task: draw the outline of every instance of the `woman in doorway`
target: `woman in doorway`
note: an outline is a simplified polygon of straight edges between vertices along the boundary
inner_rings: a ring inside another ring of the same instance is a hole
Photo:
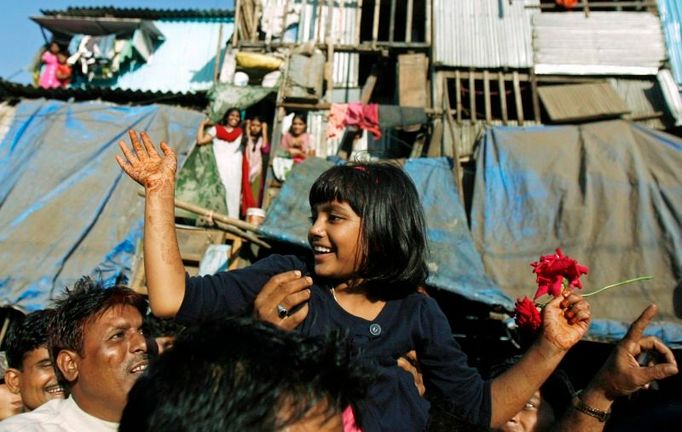
[[[241,116],[238,108],[229,108],[223,120],[224,125],[218,124],[213,124],[207,119],[201,122],[197,132],[197,145],[204,145],[213,142],[213,150],[219,175],[225,189],[228,216],[237,219],[239,218],[241,194],[242,166],[243,151],[242,142]]]

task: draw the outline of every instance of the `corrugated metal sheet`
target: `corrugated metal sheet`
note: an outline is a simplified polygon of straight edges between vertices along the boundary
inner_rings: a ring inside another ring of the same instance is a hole
[[[533,19],[533,42],[535,69],[536,74],[605,75],[621,74],[626,75],[655,75],[667,56],[659,21],[657,17],[647,12],[591,12],[587,18],[584,13],[575,13],[547,13],[535,15]]]
[[[332,41],[336,44],[355,45],[359,44],[359,34],[356,34],[356,25],[358,18],[357,2],[349,0],[336,1],[331,9],[325,2],[321,7],[307,1],[301,8],[297,40],[300,44],[310,41],[325,43],[328,28],[329,28]],[[359,55],[350,53],[335,53],[333,72],[335,86],[342,87],[354,87],[358,86]],[[296,4],[301,4],[301,0],[297,0]]]
[[[670,71],[666,69],[662,69],[657,76],[657,80],[661,90],[663,97],[666,102],[667,106],[674,121],[674,126],[682,126],[682,95],[678,90],[673,77]]]
[[[138,18],[150,20],[170,19],[211,18],[232,18],[234,15],[234,11],[225,9],[163,9],[141,8],[120,8],[112,6],[103,6],[101,7],[71,7],[61,10],[47,10],[41,9],[41,14],[49,16],[97,17],[130,18]]]
[[[533,54],[531,40],[531,17],[540,13],[538,8],[526,8],[526,6],[539,5],[539,0],[516,1],[511,2],[498,0],[434,0],[433,15],[434,36],[433,41],[434,61],[437,66],[495,68],[499,67],[528,68],[533,65]]]
[[[557,122],[566,122],[613,117],[630,112],[625,102],[608,82],[591,83],[545,86],[538,88],[538,94],[551,120]]]
[[[667,105],[661,92],[661,89],[656,80],[652,79],[633,79],[609,78],[608,81],[614,89],[625,102],[631,111],[631,115],[635,117],[658,112],[667,112]],[[636,121],[639,123],[651,128],[662,130],[673,125],[667,116],[662,117]]]
[[[157,48],[149,62],[130,72],[120,75],[111,87],[129,90],[136,90],[160,92],[190,92],[207,90],[212,84],[216,51],[218,46],[224,47],[233,30],[233,21],[227,18],[220,20],[191,20],[153,21],[165,38],[164,42]],[[220,43],[217,39],[222,25],[222,37]]]
[[[658,0],[658,6],[659,14],[667,46],[668,58],[671,65],[674,78],[678,86],[682,87],[682,2],[679,0]]]
[[[91,100],[103,100],[123,104],[143,104],[158,103],[191,107],[201,109],[205,108],[208,102],[205,92],[185,93],[160,92],[114,89],[107,87],[67,88],[45,89],[31,85],[15,83],[0,79],[0,97],[20,97],[30,99],[44,98],[48,99],[84,101]]]

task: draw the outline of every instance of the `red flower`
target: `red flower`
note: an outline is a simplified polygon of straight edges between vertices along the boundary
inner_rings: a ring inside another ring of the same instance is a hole
[[[535,332],[540,328],[542,321],[540,314],[533,300],[532,300],[526,296],[522,299],[516,299],[515,315],[515,319],[518,326],[522,329],[527,329]]]
[[[536,299],[548,293],[555,297],[560,295],[562,291],[564,278],[568,280],[570,286],[577,288],[582,288],[582,284],[580,280],[581,275],[588,273],[589,267],[579,264],[575,259],[563,255],[561,249],[556,249],[556,254],[551,255],[541,256],[538,262],[530,263],[534,269],[533,271],[537,276],[538,289],[534,297]]]

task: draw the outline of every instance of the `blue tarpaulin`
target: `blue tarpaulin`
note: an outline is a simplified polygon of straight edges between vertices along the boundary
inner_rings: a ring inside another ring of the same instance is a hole
[[[672,345],[682,347],[682,141],[675,137],[621,120],[573,126],[521,128],[500,127],[488,130],[483,140],[478,158],[471,217],[472,234],[484,263],[486,272],[505,292],[514,297],[532,296],[537,288],[529,263],[560,248],[567,254],[590,267],[589,275],[583,277],[584,291],[589,292],[609,284],[639,276],[652,275],[654,280],[618,287],[589,298],[594,320],[589,334],[596,339],[616,340],[624,335],[628,325],[652,302],[659,306],[659,320],[649,326],[648,333],[656,335]]]
[[[473,243],[467,224],[466,215],[459,196],[448,161],[442,157],[437,159],[411,159],[406,162],[404,168],[416,185],[425,210],[430,254],[429,260],[430,276],[428,280],[429,285],[465,296],[470,299],[492,305],[500,305],[506,308],[512,308],[512,301],[484,273],[483,265]],[[307,234],[309,226],[310,208],[308,202],[308,193],[315,179],[326,169],[333,164],[318,158],[311,158],[294,168],[268,212],[267,218],[261,228],[262,233],[277,240],[307,247]]]
[[[82,275],[91,275],[109,284],[118,277],[130,277],[132,259],[142,229],[143,201],[136,193],[139,186],[122,173],[114,158],[119,152],[118,141],[127,139],[128,129],[146,130],[157,144],[164,139],[182,156],[193,146],[196,128],[202,117],[200,113],[184,109],[156,105],[128,107],[98,102],[69,103],[56,101],[35,100],[22,102],[17,106],[15,120],[0,146],[0,302],[30,310],[46,307],[50,299],[72,284]]]

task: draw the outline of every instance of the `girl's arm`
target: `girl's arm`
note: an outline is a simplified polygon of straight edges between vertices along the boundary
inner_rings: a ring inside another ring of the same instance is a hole
[[[197,131],[197,136],[196,140],[198,145],[203,145],[212,142],[214,137],[206,132],[206,128],[209,124],[209,120],[207,118],[201,122]]]
[[[164,141],[160,146],[163,154],[159,155],[148,135],[144,132],[140,133],[143,145],[138,138],[136,132],[131,130],[129,134],[133,149],[132,152],[124,141],[120,141],[119,145],[124,156],[116,156],[117,161],[123,170],[134,180],[145,187],[144,262],[150,306],[155,315],[161,317],[172,317],[177,314],[185,294],[185,271],[183,266],[176,236],[174,200],[175,174],[177,164],[176,155]]]
[[[267,123],[263,122],[262,125],[262,131],[261,135],[263,140],[262,143],[261,152],[264,154],[269,154],[270,150],[269,136],[268,127]]]
[[[588,329],[591,316],[589,305],[581,296],[567,291],[564,295],[556,298],[546,305],[543,311],[543,327],[540,335],[519,362],[507,371],[492,381],[491,387],[492,405],[491,427],[499,427],[521,410],[524,405],[555,369],[569,349],[582,338]]]

